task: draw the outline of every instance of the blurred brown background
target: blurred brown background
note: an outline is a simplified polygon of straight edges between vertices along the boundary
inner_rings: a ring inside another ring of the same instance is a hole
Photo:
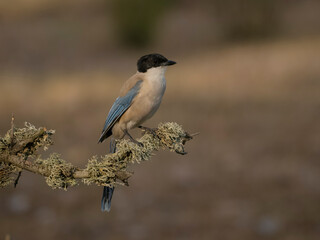
[[[42,177],[23,172],[19,185],[0,190],[0,240],[8,233],[14,239],[231,239],[280,239],[284,240],[307,239],[320,239],[320,31],[320,2],[316,0],[279,1],[275,0],[205,0],[201,1],[181,0],[170,1],[130,0],[107,1],[103,0],[5,0],[0,2],[0,132],[2,136],[10,127],[11,112],[15,114],[17,125],[23,126],[24,121],[56,130],[55,144],[44,156],[54,151],[61,153],[62,157],[79,166],[84,166],[89,156],[106,154],[109,143],[96,144],[106,116],[123,82],[136,71],[136,61],[143,54],[158,52],[179,63],[167,71],[167,89],[162,105],[156,115],[146,125],[154,127],[160,122],[177,121],[188,131],[202,133],[187,145],[188,155],[182,156],[169,152],[160,151],[148,162],[132,167],[135,173],[130,180],[130,187],[116,187],[111,213],[100,213],[101,187],[80,185],[67,191],[49,189]]]

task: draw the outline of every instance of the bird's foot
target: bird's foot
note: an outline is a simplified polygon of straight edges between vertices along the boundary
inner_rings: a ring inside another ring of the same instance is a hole
[[[131,136],[127,130],[125,130],[125,134],[128,135],[128,136],[131,140],[133,142],[139,146],[142,147],[144,146],[142,143],[136,140]]]
[[[150,128],[142,126],[138,126],[138,128],[142,129],[142,130],[150,132],[153,136],[157,138],[158,136],[155,130],[155,129]]]
[[[145,146],[140,142],[132,138],[130,138],[132,142],[136,144],[141,147]]]

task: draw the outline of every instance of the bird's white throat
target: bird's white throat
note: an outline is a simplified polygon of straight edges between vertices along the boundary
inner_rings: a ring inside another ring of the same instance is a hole
[[[146,79],[151,82],[155,84],[161,84],[161,85],[165,84],[165,74],[167,67],[163,66],[159,67],[157,67],[148,69],[146,73],[145,74]]]

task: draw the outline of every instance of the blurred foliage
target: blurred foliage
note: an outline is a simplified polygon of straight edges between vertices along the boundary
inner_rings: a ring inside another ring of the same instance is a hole
[[[176,2],[180,8],[201,6],[206,9],[212,9],[212,17],[218,21],[219,28],[222,30],[223,39],[228,41],[253,39],[271,36],[277,33],[280,21],[279,16],[283,5],[281,1],[271,0],[229,0],[199,1],[199,3],[193,3],[187,0],[181,0]],[[159,21],[166,12],[169,7],[174,4],[167,0],[156,1],[140,0],[135,1],[125,0],[112,1],[113,8],[112,12],[116,29],[117,38],[125,45],[133,47],[144,47],[151,43],[159,29],[160,25],[158,25]],[[214,31],[212,28],[207,30]]]
[[[279,8],[282,6],[281,2],[274,0],[217,0],[213,1],[215,14],[219,20],[219,23],[223,29],[224,35],[225,40],[239,40],[256,38],[260,38],[268,36],[275,34],[277,30],[277,26],[279,25],[278,12]]]
[[[162,15],[169,6],[169,4],[172,5],[172,1],[164,0],[138,0],[134,1],[130,0],[117,0],[113,2],[113,16],[115,21],[115,25],[119,41],[123,43],[128,46],[135,47],[143,47],[149,44],[153,39],[155,35],[157,28],[158,21]]]

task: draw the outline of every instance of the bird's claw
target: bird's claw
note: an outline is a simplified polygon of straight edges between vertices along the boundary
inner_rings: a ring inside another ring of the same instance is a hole
[[[133,142],[139,146],[140,147],[144,147],[143,143],[140,142],[134,139],[132,139],[132,143]]]
[[[125,134],[128,135],[132,142],[136,144],[141,147],[145,146],[140,142],[136,140],[131,136],[127,130],[125,130]]]
[[[132,142],[136,144],[140,147],[143,147],[144,146],[143,143],[142,143],[138,141],[133,138],[130,138]]]
[[[143,143],[137,141],[137,145],[141,147],[144,147]]]
[[[155,130],[155,129],[150,128],[142,126],[138,126],[138,128],[142,129],[142,130],[150,132],[156,139],[158,136]]]

